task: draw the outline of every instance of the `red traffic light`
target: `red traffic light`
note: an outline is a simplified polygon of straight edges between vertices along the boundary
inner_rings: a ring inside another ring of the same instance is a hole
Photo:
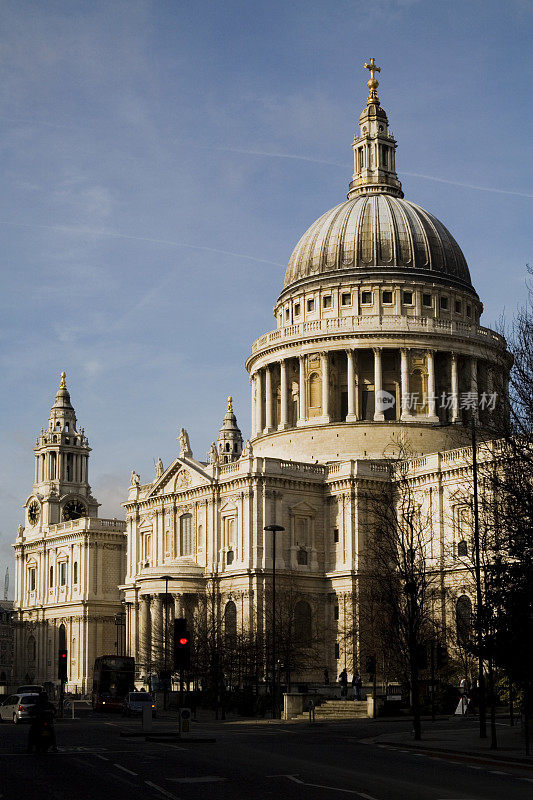
[[[182,645],[186,645],[188,642],[188,638],[182,636],[179,640],[179,644]]]
[[[67,658],[67,653],[64,651],[63,650],[60,654],[60,658],[65,659]]]

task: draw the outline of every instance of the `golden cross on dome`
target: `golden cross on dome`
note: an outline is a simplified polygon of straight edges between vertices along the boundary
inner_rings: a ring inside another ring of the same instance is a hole
[[[232,398],[230,395],[228,398],[227,412],[229,413],[233,413],[232,402]]]
[[[375,77],[375,73],[381,71],[381,68],[375,65],[375,59],[371,57],[369,65],[365,61],[364,68],[369,69],[371,77],[367,83],[369,90],[369,95],[367,100],[367,104],[372,103],[379,103],[379,99],[377,93],[377,87],[379,86],[379,82]]]
[[[66,389],[66,374],[63,370],[61,373],[60,389]]]

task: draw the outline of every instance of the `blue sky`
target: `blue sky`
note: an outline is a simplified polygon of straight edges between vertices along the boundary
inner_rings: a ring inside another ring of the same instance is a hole
[[[33,482],[33,443],[49,412],[63,368],[75,408],[93,449],[89,474],[104,517],[118,515],[132,467],[147,481],[159,455],[167,465],[177,454],[177,429],[187,427],[195,455],[202,459],[217,433],[230,393],[245,437],[250,434],[249,383],[243,364],[253,340],[274,326],[272,311],[292,249],[305,229],[322,213],[344,199],[352,168],[351,141],[366,95],[364,62],[373,56],[381,67],[379,94],[398,142],[397,165],[407,198],[427,208],[448,226],[464,250],[476,288],[485,304],[484,325],[495,324],[503,311],[509,318],[524,295],[525,262],[532,262],[531,225],[533,198],[531,143],[532,28],[533,6],[531,0],[439,0],[299,0],[183,2],[1,0],[0,9],[0,115],[2,180],[0,199],[2,286],[1,342],[0,571],[11,563],[11,545]]]

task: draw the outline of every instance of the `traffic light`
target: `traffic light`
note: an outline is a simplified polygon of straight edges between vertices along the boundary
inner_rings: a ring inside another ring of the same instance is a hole
[[[185,618],[179,618],[174,621],[174,641],[173,664],[175,670],[188,670],[190,667],[190,648],[191,650],[190,634],[187,628],[187,622]]]
[[[68,677],[67,670],[68,667],[67,650],[60,649],[58,652],[58,679],[61,681],[67,681]]]
[[[376,672],[376,657],[373,655],[371,655],[366,657],[366,671],[371,677],[375,676]]]

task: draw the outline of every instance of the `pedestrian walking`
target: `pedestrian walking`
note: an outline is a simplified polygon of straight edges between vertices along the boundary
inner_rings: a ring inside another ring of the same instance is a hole
[[[339,682],[341,686],[341,699],[347,699],[348,687],[348,678],[346,668],[344,668],[339,676]]]
[[[354,701],[360,701],[362,698],[361,693],[362,695],[362,681],[360,676],[357,671],[352,678],[352,685],[354,692]]]

